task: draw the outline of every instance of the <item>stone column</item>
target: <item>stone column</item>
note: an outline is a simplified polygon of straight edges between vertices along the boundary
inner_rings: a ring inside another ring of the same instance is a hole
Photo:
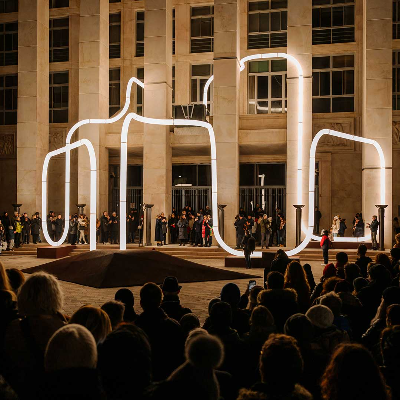
[[[288,0],[288,37],[287,52],[299,61],[303,69],[304,81],[303,108],[304,106],[303,121],[302,184],[302,204],[306,205],[302,210],[302,222],[308,227],[308,191],[309,169],[309,151],[312,138],[312,0]],[[296,211],[293,206],[298,204],[297,195],[298,145],[298,110],[299,88],[298,71],[294,64],[288,61],[288,90],[287,97],[288,101],[287,124],[287,168],[286,191],[286,246],[294,249],[296,242]]]
[[[145,0],[145,36],[144,77],[145,84],[144,95],[144,116],[152,118],[171,118],[172,103],[172,11],[171,0]],[[170,126],[144,124],[143,144],[143,193],[144,203],[155,204],[152,213],[152,241],[154,241],[155,223],[155,217],[163,211],[167,216],[171,211],[172,161],[172,155],[170,141]]]
[[[384,153],[386,166],[385,177],[386,193],[385,203],[389,205],[385,210],[386,223],[385,228],[385,248],[390,248],[392,244],[392,225],[391,221],[392,211],[392,85],[392,2],[384,2],[377,0],[369,0],[364,10],[363,33],[363,111],[362,124],[364,137],[376,140],[381,146]],[[363,145],[362,156],[363,216],[366,222],[370,222],[372,215],[377,215],[377,209],[374,205],[381,204],[380,168],[378,153],[372,145]],[[371,233],[366,227],[366,234]]]
[[[49,2],[45,0],[20,0],[19,4],[18,23],[18,107],[17,134],[17,203],[23,203],[23,211],[31,215],[37,211],[41,211],[41,199],[42,194],[41,179],[44,157],[48,153],[49,143],[49,21]]]
[[[80,11],[79,52],[79,120],[94,118],[108,118],[109,98],[109,60],[108,56],[109,42],[108,24],[109,18],[109,0],[86,0],[81,2]],[[97,162],[97,216],[107,209],[108,199],[108,151],[105,147],[105,124],[89,124],[79,128],[79,139],[86,138],[92,142],[95,150]],[[88,152],[84,146],[78,149],[78,203],[87,203],[86,214],[90,214],[90,166]]]
[[[239,72],[240,50],[239,40],[240,36],[239,13],[238,0],[216,0],[214,4],[214,102],[213,124],[216,137],[217,153],[218,199],[218,203],[228,205],[225,209],[225,220],[224,239],[227,244],[234,246],[236,242],[234,225],[235,217],[239,209],[239,147],[238,142],[239,120]]]
[[[191,73],[190,69],[191,67],[190,63],[187,59],[187,57],[190,53],[190,26],[191,22],[190,17],[190,4],[175,4],[175,21],[177,22],[175,25],[175,52],[176,56],[175,69],[175,81],[175,104],[179,105],[190,104],[190,81]]]

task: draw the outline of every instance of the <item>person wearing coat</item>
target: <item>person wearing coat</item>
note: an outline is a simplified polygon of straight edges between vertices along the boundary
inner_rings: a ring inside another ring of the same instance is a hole
[[[118,244],[119,223],[119,218],[116,213],[117,212],[113,212],[110,220],[111,222],[110,228],[111,232],[111,244]]]
[[[167,220],[165,216],[163,216],[161,220],[162,236],[162,240],[164,244],[165,245],[166,245],[167,229],[168,224]]]
[[[109,214],[105,211],[104,210],[103,215],[100,220],[101,240],[103,244],[104,244],[108,243],[109,238],[110,218],[108,215]]]
[[[54,222],[55,226],[55,241],[57,241],[61,238],[64,226],[64,222],[60,213],[58,215]]]
[[[340,226],[340,220],[339,216],[334,216],[332,226],[332,233],[333,237],[337,237],[339,232]]]
[[[29,244],[30,230],[30,222],[28,217],[24,217],[22,223],[22,233],[23,243],[28,244]],[[4,226],[4,221],[3,224]]]
[[[174,213],[172,213],[171,216],[168,221],[168,226],[170,234],[170,242],[171,244],[175,244],[177,239],[177,221],[178,221]]]
[[[185,246],[185,244],[188,238],[188,222],[185,214],[183,214],[177,224],[179,231],[178,237],[180,246]]]
[[[264,214],[263,217],[258,220],[258,223],[260,227],[261,235],[261,244],[262,250],[265,247],[267,250],[269,248],[269,244],[271,232],[271,225],[272,217],[271,220],[267,217],[267,214]]]
[[[77,226],[78,224],[76,215],[74,215],[70,221],[69,225],[70,233],[70,243],[71,245],[75,245],[77,241]]]
[[[163,234],[162,223],[163,213],[162,213],[156,217],[155,232],[155,241],[157,242],[157,246],[162,246],[163,242]]]
[[[39,238],[40,230],[40,222],[38,217],[36,216],[38,215],[34,215],[31,222],[31,229],[32,239],[34,244],[37,244]]]

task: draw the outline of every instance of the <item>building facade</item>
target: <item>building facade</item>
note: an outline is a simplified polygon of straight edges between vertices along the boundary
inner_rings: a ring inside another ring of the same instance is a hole
[[[145,83],[145,89],[133,86],[130,110],[146,117],[203,119],[212,122],[216,136],[218,167],[218,202],[225,205],[225,241],[231,245],[235,243],[234,218],[241,206],[250,211],[258,203],[272,216],[277,206],[283,209],[287,220],[287,246],[294,246],[298,146],[297,139],[298,75],[294,65],[281,58],[252,61],[240,73],[239,60],[249,55],[261,53],[288,53],[299,61],[304,72],[303,169],[303,221],[307,221],[308,205],[309,148],[313,137],[320,129],[327,128],[377,140],[384,150],[386,162],[386,247],[392,242],[392,218],[400,214],[400,0],[217,0],[213,2],[200,0],[0,0],[0,207],[11,212],[13,203],[23,203],[22,209],[31,214],[41,210],[41,177],[43,160],[47,152],[63,146],[69,129],[81,119],[111,117],[124,106],[127,82],[134,75]],[[154,126],[131,121],[128,139],[128,207],[138,207],[144,203],[154,204],[153,215],[189,205],[196,209],[211,204],[210,144],[207,131],[203,128]],[[347,220],[347,236],[351,236],[353,216],[361,211],[367,222],[376,212],[380,197],[379,158],[374,147],[325,135],[318,145],[315,168],[316,202],[322,214],[320,228],[329,228],[334,214]],[[118,212],[119,193],[120,135],[123,119],[113,124],[81,126],[76,137],[90,139],[96,151],[98,174],[98,214],[105,210]],[[84,149],[72,152],[71,177],[71,212],[75,212],[77,203],[89,204],[89,161]],[[48,208],[64,214],[65,156],[59,155],[50,161]],[[212,74],[215,78],[210,87],[207,110],[202,104],[204,84]]]

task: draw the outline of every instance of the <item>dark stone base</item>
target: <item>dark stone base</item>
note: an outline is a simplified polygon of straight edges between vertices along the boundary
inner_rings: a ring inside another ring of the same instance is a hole
[[[69,256],[69,254],[77,247],[74,245],[68,245],[64,246],[57,246],[59,247],[49,246],[43,247],[39,246],[37,249],[37,258],[56,259],[57,259]]]

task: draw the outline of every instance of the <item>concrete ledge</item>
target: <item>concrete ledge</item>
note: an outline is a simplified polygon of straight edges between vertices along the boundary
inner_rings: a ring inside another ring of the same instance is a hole
[[[56,247],[52,246],[42,246],[37,248],[37,258],[56,259],[65,257],[69,255],[76,247],[75,245],[68,245],[64,246],[60,246]]]
[[[360,244],[362,244],[366,245],[367,249],[372,249],[372,243],[370,242],[336,242],[336,244],[333,240],[332,245],[332,249],[344,249],[342,250],[349,249],[357,249]],[[311,249],[321,249],[320,246],[320,242],[316,241],[310,241],[306,247],[306,248]]]

